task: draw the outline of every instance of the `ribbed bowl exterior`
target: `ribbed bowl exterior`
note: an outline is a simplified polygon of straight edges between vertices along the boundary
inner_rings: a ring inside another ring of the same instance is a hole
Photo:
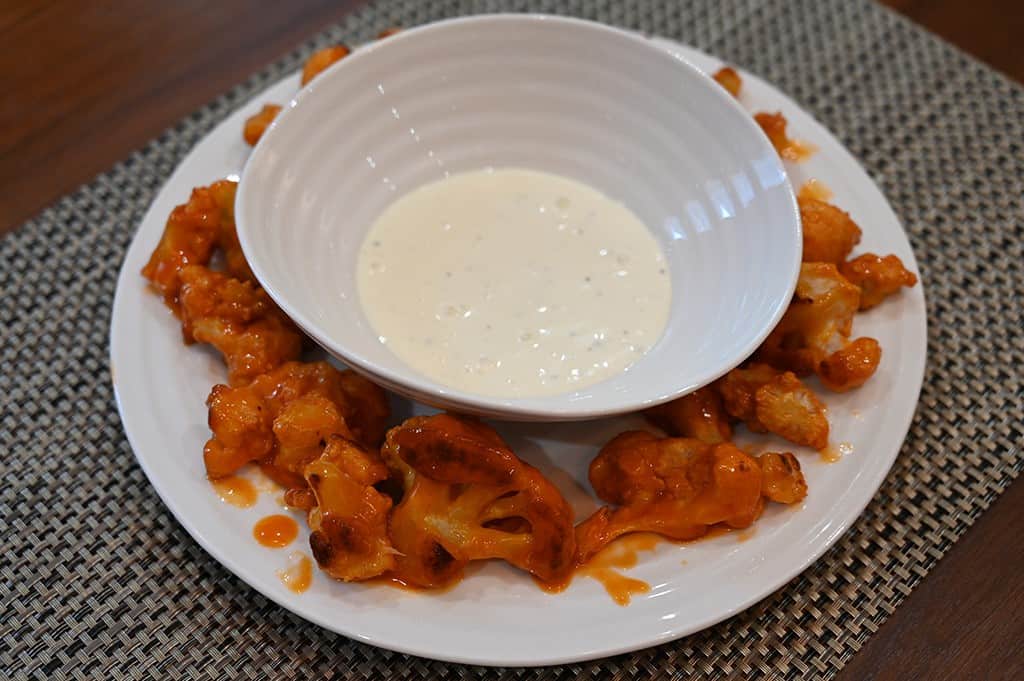
[[[779,319],[791,296],[800,262],[800,227],[793,194],[777,155],[751,119],[723,90],[693,67],[634,34],[578,20],[540,16],[498,15],[450,21],[410,30],[364,48],[322,73],[294,99],[266,134],[245,167],[237,203],[238,229],[245,253],[268,293],[318,342],[349,365],[394,390],[431,404],[492,416],[526,420],[570,420],[631,411],[676,397],[711,381],[747,357]],[[673,290],[670,322],[661,340],[626,373],[574,393],[543,398],[497,399],[461,393],[416,374],[381,344],[360,306],[355,273],[359,248],[367,229],[387,205],[410,190],[451,173],[487,167],[529,167],[578,179],[629,206],[652,230],[667,255]]]

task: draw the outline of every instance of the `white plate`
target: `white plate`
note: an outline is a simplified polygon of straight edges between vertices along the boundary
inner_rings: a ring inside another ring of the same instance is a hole
[[[255,507],[242,510],[221,502],[205,478],[201,452],[208,435],[204,402],[212,385],[225,379],[224,367],[212,351],[182,345],[179,325],[139,275],[173,207],[186,200],[192,188],[241,171],[248,149],[240,137],[244,119],[267,102],[287,102],[298,89],[297,74],[269,88],[211,132],[177,168],[148,211],[127,254],[114,301],[111,335],[111,371],[124,428],[142,468],[175,517],[210,554],[261,593],[310,621],[365,643],[442,660],[493,665],[541,665],[583,660],[642,648],[696,632],[753,605],[801,572],[837,540],[873,496],[898,453],[910,423],[922,381],[926,350],[926,316],[921,284],[856,319],[854,332],[878,338],[884,350],[880,370],[862,389],[843,395],[823,394],[829,407],[833,443],[849,443],[853,450],[836,463],[824,463],[815,452],[797,450],[809,484],[810,494],[799,509],[771,504],[752,533],[730,534],[685,545],[662,543],[627,574],[650,583],[652,589],[625,608],[615,604],[596,581],[579,577],[567,591],[553,596],[538,589],[529,577],[501,564],[489,564],[444,594],[417,594],[380,586],[338,584],[317,571],[309,591],[295,595],[276,576],[297,549],[309,555],[305,530],[289,549],[261,548],[251,536],[254,522],[270,512],[283,512],[272,494],[263,494]],[[865,232],[859,250],[896,254],[916,273],[916,264],[904,232],[885,199],[853,157],[827,131],[779,91],[745,73],[742,103],[751,110],[780,110],[789,118],[791,134],[817,146],[820,151],[805,163],[788,166],[795,187],[812,177],[822,181],[835,193],[834,203],[849,211]],[[585,423],[504,425],[498,428],[519,454],[545,471],[582,515],[595,507],[586,482],[587,466],[601,444],[638,420],[617,419]],[[720,62],[693,49],[658,41],[703,69],[714,70]],[[421,408],[398,402],[399,417]]]

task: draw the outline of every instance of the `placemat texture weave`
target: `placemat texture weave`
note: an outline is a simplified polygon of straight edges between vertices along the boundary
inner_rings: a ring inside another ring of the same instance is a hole
[[[5,527],[0,575],[0,678],[237,678],[455,679],[687,678],[764,675],[784,679],[833,676],[1022,467],[1024,251],[1024,91],[890,12],[862,1],[603,2],[474,2],[388,1],[364,8],[185,120],[111,170],[60,201],[0,242],[0,449],[3,480],[0,508]],[[899,213],[919,260],[928,299],[930,356],[923,394],[908,438],[889,478],[857,524],[805,574],[745,613],[700,634],[650,650],[591,663],[533,670],[498,670],[442,664],[375,649],[323,631],[267,601],[205,554],[165,509],[134,460],[116,413],[108,369],[108,323],[116,276],[123,254],[154,195],[188,150],[224,116],[266,86],[297,68],[313,49],[336,40],[358,43],[388,25],[409,26],[451,15],[503,9],[574,14],[677,39],[750,69],[789,93],[835,133],[865,165]]]

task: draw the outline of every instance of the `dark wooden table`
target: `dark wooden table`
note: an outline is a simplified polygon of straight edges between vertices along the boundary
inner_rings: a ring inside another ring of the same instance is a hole
[[[0,5],[0,68],[4,95],[0,103],[0,235],[14,228],[45,206],[107,168],[167,128],[327,24],[338,20],[361,3],[353,0],[296,0],[274,3],[239,0],[178,0],[169,3],[152,0],[4,0]],[[1000,498],[906,600],[843,671],[841,679],[1007,679],[1021,666],[1024,614],[1024,482],[1017,482]],[[1019,0],[887,0],[890,5],[1015,79],[1024,81],[1024,11]]]

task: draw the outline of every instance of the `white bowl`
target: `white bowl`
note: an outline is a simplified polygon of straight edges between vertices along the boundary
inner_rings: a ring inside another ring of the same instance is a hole
[[[751,117],[720,87],[694,67],[635,34],[581,20],[535,15],[493,15],[444,21],[403,32],[363,48],[321,74],[282,110],[247,162],[237,196],[236,217],[241,244],[257,278],[285,312],[330,353],[387,388],[431,405],[500,418],[523,420],[577,420],[633,411],[676,398],[714,380],[748,357],[780,319],[792,296],[801,258],[801,233],[795,199],[780,159]],[[360,305],[356,279],[356,259],[365,232],[385,207],[412,189],[451,173],[487,167],[530,167],[575,178],[624,203],[650,227],[668,259],[673,290],[671,316],[661,340],[629,370],[606,381],[563,395],[508,399],[476,395],[444,386],[417,373],[381,344]]]

